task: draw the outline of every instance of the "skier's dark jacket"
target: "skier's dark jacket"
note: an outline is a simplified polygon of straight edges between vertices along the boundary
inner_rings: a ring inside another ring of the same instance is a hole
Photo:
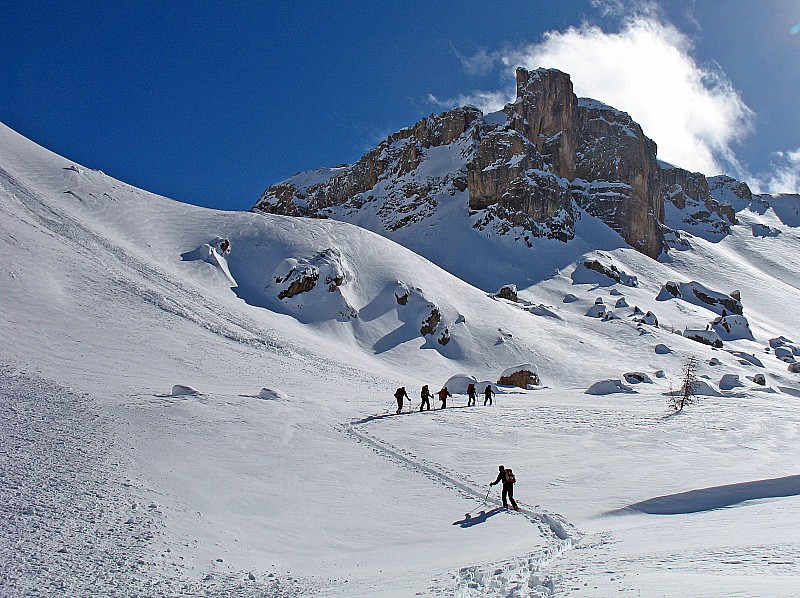
[[[503,485],[509,484],[510,486],[510,483],[506,481],[506,470],[504,469],[500,471],[495,481],[490,484],[494,485],[502,482]]]

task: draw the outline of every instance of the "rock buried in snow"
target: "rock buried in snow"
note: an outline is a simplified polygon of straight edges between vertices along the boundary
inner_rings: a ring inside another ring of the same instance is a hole
[[[646,383],[652,383],[652,380],[649,375],[643,372],[630,372],[623,374],[625,381],[631,384]]]
[[[171,392],[171,396],[201,396],[202,393],[190,386],[177,384],[179,385],[174,385]]]
[[[578,301],[578,297],[571,293],[569,293],[565,295],[563,299],[563,303],[572,303]]]
[[[788,371],[792,373],[800,373],[800,362],[796,362],[794,363],[790,363],[788,366]]]
[[[660,344],[655,345],[654,350],[656,354],[668,354],[672,352],[670,348],[663,344],[659,343]]]
[[[618,379],[605,379],[593,383],[585,392],[585,394],[596,395],[605,395],[617,393],[637,393],[634,389],[628,386]]]
[[[723,344],[722,340],[717,333],[713,330],[687,329],[686,328],[683,333],[684,337],[697,342],[717,348],[721,348]]]
[[[529,385],[538,386],[540,383],[536,366],[529,364],[520,364],[506,369],[501,375],[496,384],[514,386],[521,388],[527,388]]]
[[[495,293],[495,297],[502,298],[514,302],[518,302],[518,298],[517,289],[516,285],[512,284],[507,284],[502,287]]]
[[[266,400],[277,400],[283,397],[277,391],[267,388],[262,388],[258,394],[258,398]]]

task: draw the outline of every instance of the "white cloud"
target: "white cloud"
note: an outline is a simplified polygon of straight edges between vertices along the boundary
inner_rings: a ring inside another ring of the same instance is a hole
[[[507,103],[513,99],[513,93],[509,91],[482,91],[478,90],[468,94],[463,94],[459,95],[454,98],[441,99],[432,94],[428,94],[428,101],[442,108],[451,108],[455,106],[462,106],[469,105],[478,107],[485,113],[494,112],[500,110]]]
[[[659,17],[654,5],[646,5],[644,10],[627,17],[619,32],[608,33],[595,26],[586,24],[544,34],[542,42],[500,52],[500,59],[512,75],[515,66],[556,68],[570,74],[577,96],[596,99],[629,113],[657,144],[659,158],[687,169],[711,175],[725,172],[744,179],[750,176],[736,158],[734,146],[752,130],[753,114],[719,68],[700,66],[691,55],[692,43],[688,37]],[[492,92],[481,91],[459,96],[458,101],[467,100],[485,110],[496,110],[513,95],[511,79],[509,89]],[[598,2],[610,12],[628,4],[615,0]],[[492,55],[484,51],[475,64],[485,64]]]
[[[796,150],[788,152],[777,152],[774,156],[772,166],[769,171],[754,179],[752,184],[753,190],[759,193],[800,193],[800,147]]]

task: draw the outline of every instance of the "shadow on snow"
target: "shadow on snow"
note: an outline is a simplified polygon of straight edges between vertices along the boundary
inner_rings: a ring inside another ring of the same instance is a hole
[[[464,519],[453,522],[453,526],[457,525],[463,528],[468,528],[484,522],[489,518],[507,510],[503,508],[496,507],[488,511],[480,510],[477,515],[473,516],[469,513],[466,513]]]
[[[800,495],[800,474],[785,477],[745,482],[701,489],[653,498],[633,504],[611,512],[608,514],[620,514],[632,511],[661,515],[684,514],[703,512],[728,507],[752,500]]]

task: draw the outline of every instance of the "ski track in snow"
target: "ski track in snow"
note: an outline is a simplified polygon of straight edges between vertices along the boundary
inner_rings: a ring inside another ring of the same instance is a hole
[[[544,538],[550,538],[551,542],[544,550],[496,563],[477,565],[461,568],[456,577],[455,595],[461,598],[484,596],[508,596],[531,598],[554,596],[556,589],[556,579],[542,570],[567,551],[579,545],[583,537],[582,533],[560,515],[532,509],[522,505],[517,513],[535,525]],[[488,498],[484,489],[458,481],[455,473],[447,471],[439,464],[430,463],[358,428],[376,420],[396,415],[386,414],[351,420],[343,424],[344,431],[359,441],[367,444],[381,454],[394,462],[418,472],[441,484],[455,489],[466,498],[479,500],[484,504],[502,508],[502,502],[495,497]],[[414,416],[414,413],[404,413],[403,416]]]
[[[146,497],[149,492],[126,477],[123,454],[114,445],[113,421],[94,405],[90,396],[76,393],[47,380],[0,366],[0,462],[4,463],[0,475],[0,596],[196,596],[200,595],[297,597],[312,594],[316,587],[299,579],[257,575],[250,579],[249,572],[209,571],[201,579],[181,563],[174,550],[161,539],[167,521],[159,505]]]

